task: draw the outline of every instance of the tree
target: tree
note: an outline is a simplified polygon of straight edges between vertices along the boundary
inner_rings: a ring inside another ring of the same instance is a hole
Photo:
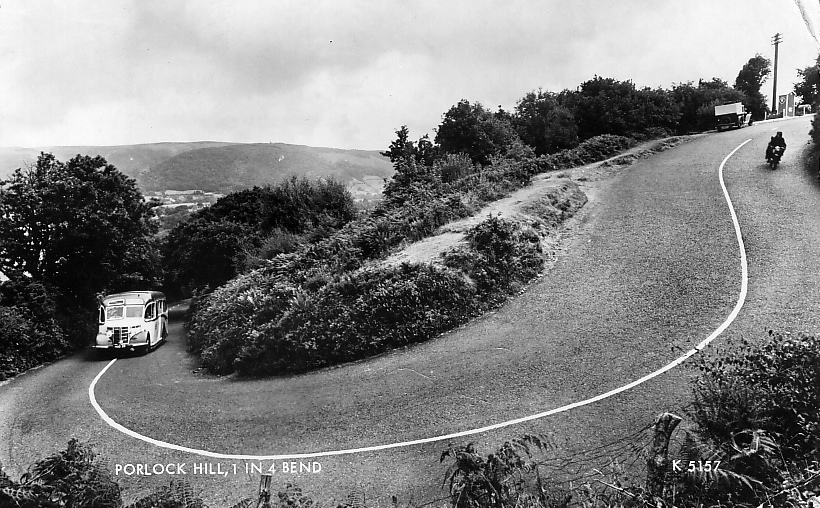
[[[800,81],[794,85],[794,92],[796,96],[800,98],[802,104],[806,104],[815,105],[820,99],[818,93],[820,86],[820,56],[814,65],[802,69],[798,69],[797,72]]]
[[[765,98],[760,91],[763,83],[766,81],[771,71],[771,63],[769,59],[757,54],[748,61],[741,69],[735,81],[735,88],[745,94],[746,98],[743,102],[747,110],[751,112],[753,119],[757,120],[764,119],[768,110]]]
[[[577,126],[572,112],[567,108],[561,105],[556,95],[540,89],[536,92],[530,92],[517,102],[512,122],[521,140],[532,148],[536,155],[543,155],[557,152],[562,149],[572,148],[578,145]]]
[[[670,94],[662,89],[637,89],[633,83],[595,76],[592,80],[582,83],[578,91],[565,94],[565,102],[574,114],[578,127],[578,135],[581,140],[604,134],[638,137],[654,136],[658,133],[676,129],[679,112]]]
[[[302,243],[321,239],[355,218],[357,213],[351,195],[344,185],[331,179],[312,181],[294,176],[273,186],[257,187],[231,193],[221,198],[212,206],[196,212],[188,219],[179,223],[167,236],[162,248],[167,270],[166,286],[171,293],[186,296],[193,290],[208,286],[213,289],[224,284],[240,273],[243,267],[252,265],[246,259],[281,252],[279,248],[271,248],[271,242],[276,239],[288,238],[288,242],[277,242],[289,249],[297,249]]]
[[[464,153],[471,157],[473,162],[483,165],[488,165],[492,156],[503,155],[511,148],[520,143],[520,139],[511,124],[506,112],[500,111],[498,116],[487,110],[479,103],[472,104],[466,100],[462,100],[448,110],[437,130],[435,142],[440,148],[442,152],[451,154]]]
[[[430,141],[427,133],[423,136],[415,143],[409,140],[409,130],[405,124],[400,129],[395,131],[397,138],[390,145],[387,151],[380,152],[381,155],[389,158],[395,168],[400,161],[412,157],[415,161],[425,165],[432,165],[438,156],[438,151],[434,144]]]
[[[159,227],[152,209],[157,203],[145,201],[134,179],[127,177],[103,158],[78,155],[64,164],[50,154],[41,153],[35,165],[15,170],[9,179],[0,182],[0,270],[12,278],[29,277],[55,291],[59,308],[88,306],[98,292],[157,285],[161,279],[159,257],[152,239]]]
[[[713,78],[709,81],[701,79],[696,86],[691,82],[673,85],[671,92],[672,97],[678,107],[680,114],[678,122],[678,134],[684,134],[694,131],[704,131],[714,128],[714,105],[742,102],[745,98],[743,93],[731,87],[724,81],[718,78]]]

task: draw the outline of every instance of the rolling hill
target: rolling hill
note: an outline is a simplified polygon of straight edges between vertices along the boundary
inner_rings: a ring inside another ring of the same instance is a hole
[[[347,150],[275,143],[231,145],[196,149],[174,156],[151,168],[140,177],[146,190],[182,190],[194,188],[215,192],[226,192],[276,182],[293,175],[302,175],[312,178],[323,176],[331,176],[348,185],[358,184],[367,180],[389,178],[393,172],[392,164],[376,151]]]
[[[309,177],[332,176],[349,187],[356,194],[379,193],[384,180],[393,174],[392,164],[377,151],[352,150],[312,147],[279,143],[245,144],[218,142],[193,142],[189,143],[162,143],[134,145],[15,148],[0,148],[0,178],[5,178],[16,168],[34,162],[41,151],[53,153],[59,160],[65,161],[77,154],[102,155],[108,162],[135,179],[144,191],[200,189],[211,192],[224,193],[276,182],[293,175],[303,175]]]

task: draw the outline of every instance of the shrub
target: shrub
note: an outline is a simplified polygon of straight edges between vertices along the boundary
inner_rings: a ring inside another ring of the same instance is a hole
[[[467,247],[457,247],[444,255],[444,265],[463,271],[474,282],[482,301],[498,303],[517,290],[521,284],[532,279],[543,269],[544,261],[539,235],[531,228],[522,226],[518,223],[495,217],[489,218],[470,229],[465,236],[468,243]]]
[[[814,336],[770,331],[766,341],[761,346],[744,340],[740,348],[720,357],[702,361],[700,365],[702,376],[694,389],[695,401],[693,413],[700,433],[714,443],[726,443],[740,432],[761,429],[776,437],[784,456],[789,459],[815,457],[820,450],[820,392],[817,388],[820,377],[820,339]]]
[[[246,344],[255,327],[269,321],[278,319],[287,307],[294,294],[294,288],[266,275],[264,268],[239,277],[209,294],[196,298],[196,309],[188,323],[189,350],[200,356],[203,366],[217,374],[229,374],[235,370],[233,363],[242,347]]]
[[[399,267],[365,269],[343,276],[324,286],[315,295],[301,293],[279,322],[267,321],[250,332],[248,344],[242,348],[236,362],[239,373],[249,375],[273,375],[297,372],[363,358],[395,348],[426,340],[465,321],[475,313],[474,290],[458,275],[447,270],[430,266],[405,264]]]
[[[452,461],[446,473],[444,482],[448,487],[453,508],[464,508],[538,506],[545,508],[552,505],[538,475],[538,463],[533,460],[533,452],[550,450],[553,446],[546,437],[537,435],[526,435],[506,442],[495,452],[483,457],[477,452],[473,444],[457,446],[452,445],[440,455],[440,463],[448,459]]]
[[[632,138],[608,134],[604,134],[589,139],[581,143],[578,147],[547,156],[539,158],[538,162],[543,170],[565,169],[600,161],[618,153],[632,146],[635,142]]]
[[[60,357],[71,349],[71,344],[66,339],[62,330],[54,316],[55,310],[55,303],[42,284],[28,280],[18,281],[8,280],[0,285],[0,381],[33,367]]]
[[[47,458],[37,462],[28,469],[19,482],[14,482],[7,477],[0,477],[0,484],[5,483],[0,490],[0,506],[16,506],[20,508],[37,508],[45,506],[88,508],[119,508],[121,504],[121,495],[119,486],[112,478],[104,465],[99,462],[89,446],[72,439],[65,450]]]

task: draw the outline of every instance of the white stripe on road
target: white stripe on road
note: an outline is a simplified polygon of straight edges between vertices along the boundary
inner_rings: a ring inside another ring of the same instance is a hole
[[[92,405],[106,423],[118,431],[147,443],[160,447],[212,458],[240,460],[280,460],[313,458],[370,452],[430,443],[469,436],[503,428],[561,413],[606,399],[631,389],[676,367],[704,348],[728,328],[740,312],[746,298],[748,283],[748,267],[744,243],[736,214],[724,181],[723,172],[726,161],[751,139],[742,143],[724,158],[719,167],[718,176],[730,213],[739,247],[741,266],[741,288],[736,305],[724,322],[709,336],[693,348],[667,365],[628,384],[590,398],[543,412],[471,430],[426,438],[365,447],[319,452],[269,455],[231,454],[214,452],[172,444],[145,436],[123,426],[107,415],[97,402],[94,391],[96,384],[110,367],[115,363],[116,359],[111,360],[94,379],[89,387],[89,398]]]

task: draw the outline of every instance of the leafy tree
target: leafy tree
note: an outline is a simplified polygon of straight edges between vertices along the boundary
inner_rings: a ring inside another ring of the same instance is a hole
[[[174,228],[165,239],[163,251],[168,273],[166,283],[169,292],[187,296],[191,291],[208,286],[212,288],[222,285],[235,276],[244,268],[258,264],[260,256],[266,258],[289,249],[297,249],[304,241],[313,241],[323,238],[353,219],[357,213],[351,195],[343,185],[333,180],[310,181],[305,178],[292,177],[274,186],[257,187],[228,194],[210,207],[197,212]]]
[[[476,163],[483,165],[488,164],[492,156],[503,155],[516,144],[520,144],[520,140],[511,123],[506,112],[500,111],[497,115],[487,110],[479,103],[472,104],[466,100],[461,100],[458,104],[453,106],[445,114],[442,122],[438,128],[435,141],[443,153],[465,153]]]
[[[679,112],[669,93],[661,89],[637,89],[633,83],[595,76],[592,80],[582,83],[577,92],[565,94],[566,101],[577,121],[579,138],[585,140],[599,135],[608,134],[623,136],[640,137],[652,136],[660,132],[676,129]]]
[[[569,109],[561,105],[557,95],[539,90],[535,92],[530,92],[518,101],[512,121],[521,140],[532,148],[538,156],[554,153],[562,149],[572,148],[578,145],[578,134],[574,116]]]
[[[145,201],[134,180],[128,177],[106,162],[104,158],[78,155],[64,164],[50,154],[41,153],[35,165],[14,171],[8,180],[0,181],[0,270],[12,278],[28,277],[55,290],[62,306],[87,306],[98,292],[125,289],[136,286],[155,286],[161,279],[159,272],[160,263],[152,238],[159,229],[152,208],[158,203]]]
[[[70,344],[64,339],[64,335],[55,318],[56,310],[54,300],[43,285],[28,278],[24,277],[17,280],[8,280],[0,284],[0,381],[44,362],[54,360],[70,349]],[[41,340],[48,336],[48,341]]]
[[[672,97],[678,107],[680,114],[678,122],[678,134],[684,134],[693,131],[704,131],[714,128],[714,106],[743,101],[745,97],[743,93],[731,87],[724,81],[718,78],[713,78],[709,81],[701,79],[696,86],[691,82],[673,85],[671,92]]]
[[[817,94],[820,87],[820,56],[814,65],[796,71],[800,80],[794,86],[794,94],[801,99],[801,103],[815,105],[820,99],[820,95]]]
[[[412,158],[398,160],[396,164],[396,170],[392,178],[388,181],[383,190],[384,201],[381,207],[386,208],[399,206],[411,199],[417,199],[422,196],[436,194],[442,181],[441,164],[435,164],[431,166],[426,166]],[[451,160],[449,156],[445,154],[445,160]]]
[[[768,111],[766,104],[765,98],[761,92],[762,85],[768,77],[771,71],[771,63],[769,59],[757,54],[748,61],[741,69],[735,81],[735,88],[746,95],[746,99],[744,102],[746,109],[751,112],[752,118],[756,120],[763,119]]]
[[[254,234],[254,229],[247,225],[220,218],[212,218],[205,216],[194,216],[173,229],[166,238],[163,247],[167,273],[166,286],[171,294],[186,296],[194,289],[206,286],[215,287],[223,284],[236,275],[234,258],[240,250],[242,241],[254,242],[250,239]]]
[[[409,140],[409,130],[405,124],[399,130],[395,131],[397,138],[390,145],[387,151],[380,152],[381,155],[389,158],[395,167],[399,161],[412,157],[415,161],[425,165],[431,165],[437,159],[438,153],[437,147],[430,141],[427,133],[423,136],[415,143]]]

